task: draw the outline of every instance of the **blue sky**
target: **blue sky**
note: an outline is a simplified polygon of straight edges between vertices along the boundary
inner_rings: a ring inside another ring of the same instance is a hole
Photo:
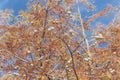
[[[27,0],[0,0],[0,10],[11,9],[15,10],[14,11],[14,14],[17,15],[20,9],[21,10],[25,10],[27,6],[26,2],[27,4]]]
[[[120,0],[96,0],[95,5],[96,3],[96,7],[97,9],[95,13],[102,10],[110,4],[112,4],[112,6],[117,7],[119,6],[120,2]],[[114,17],[114,13],[113,16],[111,13],[111,15],[104,18],[104,17],[100,19],[97,20],[101,22],[104,21],[104,23],[108,24],[110,19],[111,21]]]
[[[92,2],[93,1],[96,8],[96,10],[95,11],[89,10],[87,11],[86,7],[85,6],[81,7],[83,8],[82,11],[82,17],[84,17],[89,16],[87,17],[94,15],[92,14],[96,14],[96,13],[101,11],[107,7],[108,5],[112,5],[114,7],[119,7],[119,10],[120,8],[119,4],[120,6],[120,0],[89,0]],[[111,15],[104,17],[100,17],[102,18],[97,19],[95,23],[97,22],[101,22],[105,24],[107,24],[114,18],[114,14],[111,14]],[[80,6],[81,6],[81,5],[80,4]],[[88,13],[88,11],[89,11],[89,12]]]
[[[17,15],[20,10],[25,10],[27,7],[27,0],[0,0],[0,9],[2,10],[9,9],[13,9],[14,10],[14,14]],[[94,3],[96,6],[96,11],[92,11],[88,12],[90,13],[86,12],[86,8],[85,10],[83,5],[83,9],[84,9],[82,12],[83,16],[82,14],[83,17],[88,15],[89,16],[102,10],[106,7],[107,7],[108,4],[112,4],[114,6],[118,6],[120,4],[120,0],[89,0],[92,1],[96,2]],[[105,18],[101,18],[96,21],[99,21],[101,22],[104,21],[104,23],[108,24],[110,22],[108,21],[112,19],[114,15],[111,15],[111,18],[110,16]]]

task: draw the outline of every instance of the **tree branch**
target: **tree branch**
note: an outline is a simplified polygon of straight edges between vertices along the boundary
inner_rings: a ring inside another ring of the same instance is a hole
[[[60,37],[56,37],[58,38],[65,44],[68,49],[69,50],[72,61],[72,66],[74,73],[76,77],[76,80],[79,80],[75,67],[74,60],[73,53],[65,40]]]

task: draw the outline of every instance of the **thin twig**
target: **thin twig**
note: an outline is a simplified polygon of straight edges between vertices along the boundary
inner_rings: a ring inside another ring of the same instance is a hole
[[[81,12],[79,7],[78,5],[78,9],[79,17],[78,15],[79,19],[80,23],[81,23],[82,31],[86,44],[88,54],[91,59],[92,56],[90,52],[89,45],[89,44],[86,36],[84,27],[83,22],[81,15]],[[77,4],[78,2],[78,0],[77,0]]]
[[[43,26],[44,27],[42,36],[44,43],[45,41],[45,33],[47,22],[48,12],[48,8],[46,8],[46,12],[45,15],[46,15],[44,24],[43,25]]]
[[[90,51],[90,48],[89,43],[87,37],[85,33],[85,31],[84,27],[85,27],[83,23],[82,15],[81,14],[80,7],[78,5],[78,12],[79,16],[77,17],[79,17],[79,21],[81,24],[83,36],[84,36],[87,49],[87,53],[89,57],[88,63],[91,69],[92,72],[93,70],[93,66],[92,59],[92,55]],[[79,0],[77,0],[77,2],[75,3],[79,4]],[[90,73],[91,73],[91,72],[90,71]]]
[[[16,58],[24,62],[29,62],[29,61],[22,58],[14,54],[7,50],[3,49],[4,51],[8,53],[8,55],[14,56]]]
[[[83,39],[79,44],[72,52],[72,53],[76,52],[76,50],[80,47],[82,46],[80,44],[86,39]]]

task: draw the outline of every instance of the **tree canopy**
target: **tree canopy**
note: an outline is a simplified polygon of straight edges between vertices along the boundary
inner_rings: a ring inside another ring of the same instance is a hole
[[[85,0],[29,0],[28,9],[24,11],[20,11],[20,14],[16,16],[12,15],[13,10],[6,10],[0,12],[0,73],[4,73],[4,76],[0,77],[0,80],[57,80],[119,80],[120,78],[120,21],[120,11],[115,6],[109,5],[103,10],[93,15],[86,18],[82,18],[81,8],[79,4],[85,5],[87,9],[91,10],[95,10],[95,6],[92,2]],[[94,27],[92,24],[96,19],[107,16],[109,16],[114,12],[116,12],[113,20],[107,25],[102,24],[97,24]],[[77,12],[73,11],[77,9]],[[103,47],[99,46],[103,45]]]

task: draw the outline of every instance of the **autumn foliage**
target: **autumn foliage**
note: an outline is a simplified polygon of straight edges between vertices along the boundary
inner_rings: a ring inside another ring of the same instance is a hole
[[[120,80],[120,23],[120,13],[118,9],[114,19],[109,25],[96,24],[96,28],[91,27],[91,23],[95,21],[98,18],[104,17],[108,15],[109,17],[109,13],[117,9],[111,5],[110,5],[102,11],[99,12],[89,17],[87,21],[81,17],[80,7],[78,12],[73,11],[75,5],[80,3],[85,5],[89,9],[94,9],[93,4],[85,0],[29,0],[28,10],[24,11],[20,11],[20,13],[17,17],[12,14],[12,10],[1,11],[0,14],[1,18],[0,19],[0,73],[4,72],[4,76],[0,77],[0,80]],[[109,45],[106,47],[98,47],[102,44]],[[86,35],[87,32],[91,33],[90,35]],[[78,22],[81,24],[76,24]]]

